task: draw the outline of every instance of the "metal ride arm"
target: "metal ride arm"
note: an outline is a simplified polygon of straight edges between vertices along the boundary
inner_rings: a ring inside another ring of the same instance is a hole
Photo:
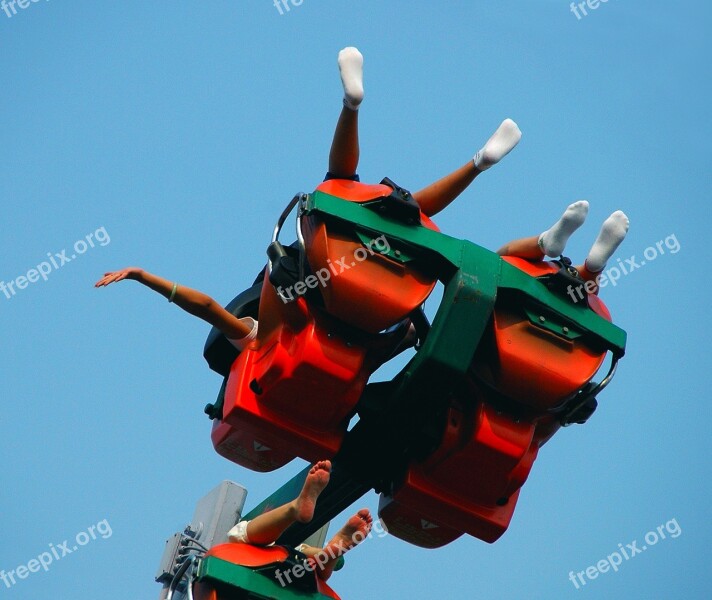
[[[333,473],[331,483],[321,494],[314,519],[308,524],[295,524],[280,538],[279,543],[294,544],[344,510],[357,499],[372,489],[380,490],[387,486],[397,471],[420,451],[420,435],[416,435],[448,401],[465,376],[494,305],[498,275],[496,255],[473,244],[453,240],[459,247],[453,245],[452,251],[457,257],[458,266],[445,266],[450,275],[441,304],[430,331],[420,350],[396,379],[395,387],[382,403],[387,406],[374,417],[362,419],[346,436],[341,450],[333,461]],[[305,472],[290,482],[288,497],[305,477]],[[280,500],[273,495],[267,500],[272,506]]]
[[[625,332],[584,306],[569,302],[536,279],[503,260],[498,255],[470,242],[452,238],[412,220],[405,222],[385,212],[370,210],[363,205],[317,191],[312,194],[295,196],[280,218],[274,232],[269,265],[285,256],[279,247],[278,235],[290,211],[298,205],[298,217],[316,215],[319,219],[352,229],[361,240],[384,235],[391,246],[415,261],[418,269],[436,276],[445,286],[443,297],[431,326],[411,360],[392,381],[368,384],[356,407],[359,420],[345,436],[339,451],[334,458],[330,483],[319,497],[314,517],[310,523],[292,525],[276,542],[295,547],[371,490],[390,493],[411,464],[425,460],[439,445],[449,408],[453,400],[469,400],[473,359],[483,337],[491,323],[496,301],[520,305],[530,317],[547,321],[547,327],[558,327],[557,333],[571,329],[571,335],[584,336],[593,346],[613,352],[611,370],[599,385],[590,383],[573,402],[562,409],[561,421],[579,422],[581,407],[610,381],[617,361],[625,352]],[[244,568],[210,557],[200,562],[198,576],[242,589],[255,591],[266,585],[263,577]],[[307,467],[243,517],[249,519],[298,496],[309,471]],[[300,248],[300,269],[304,246],[299,225],[297,231]],[[289,590],[281,590],[285,597],[292,597]]]
[[[394,245],[406,248],[445,284],[445,291],[428,336],[415,356],[390,384],[369,384],[361,402],[370,409],[360,413],[361,419],[346,436],[340,451],[334,459],[332,481],[320,497],[314,519],[310,524],[295,524],[283,534],[278,543],[295,545],[337,515],[370,490],[386,491],[401,471],[412,459],[424,459],[437,441],[436,427],[431,438],[427,434],[429,427],[437,423],[451,398],[462,391],[467,371],[492,313],[499,288],[515,294],[534,305],[543,306],[613,353],[615,360],[624,354],[626,333],[587,308],[569,303],[552,292],[544,285],[501,259],[498,255],[471,242],[459,240],[417,224],[406,224],[380,215],[357,204],[318,191],[301,198],[299,210],[302,215],[318,214],[320,218],[349,224],[357,230],[370,235],[384,235]],[[274,506],[294,498],[306,477],[306,469],[254,510],[257,515],[266,505]]]
[[[497,271],[497,288],[517,294],[535,304],[546,307],[564,319],[576,324],[577,328],[585,334],[596,338],[617,357],[624,356],[626,337],[625,331],[602,318],[584,306],[566,301],[530,276],[502,260],[498,255],[471,242],[459,240],[420,225],[407,225],[365,209],[360,205],[317,191],[302,198],[301,212],[306,215],[315,214],[326,220],[330,219],[350,224],[358,230],[366,231],[373,235],[383,234],[390,240],[404,246],[438,271],[439,279],[445,283],[449,278],[448,269],[465,269],[462,259],[465,247],[473,247],[467,252],[476,252],[478,261],[489,261],[489,268]],[[478,263],[471,275],[476,277],[483,272],[484,265]]]

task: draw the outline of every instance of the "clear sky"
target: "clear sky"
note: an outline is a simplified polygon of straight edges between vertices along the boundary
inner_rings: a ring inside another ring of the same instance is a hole
[[[248,285],[262,266],[273,223],[292,194],[313,189],[321,179],[342,93],[335,58],[340,47],[356,44],[365,56],[366,97],[361,113],[362,179],[375,182],[386,176],[414,191],[469,159],[505,117],[515,118],[524,133],[520,145],[436,219],[443,231],[494,249],[510,238],[538,233],[555,221],[567,204],[583,197],[592,203],[588,221],[569,244],[568,255],[582,259],[604,218],[619,207],[631,217],[631,232],[616,257],[650,260],[601,292],[616,320],[629,334],[628,354],[590,423],[561,431],[541,450],[507,533],[493,546],[467,536],[440,550],[422,550],[390,537],[365,541],[331,582],[344,598],[526,598],[709,598],[710,537],[709,356],[709,206],[710,3],[610,0],[574,14],[566,0],[494,2],[304,0],[279,11],[270,0],[191,2],[21,1],[0,14],[0,137],[4,156],[0,164],[0,281],[12,282],[51,258],[57,263],[43,280],[38,270],[8,298],[0,291],[0,428],[2,544],[0,570],[11,571],[84,532],[85,546],[9,587],[0,582],[0,598],[27,600],[151,599],[160,592],[153,580],[166,538],[189,522],[196,501],[225,478],[247,486],[249,509],[304,466],[299,460],[272,474],[256,474],[223,460],[213,451],[203,405],[214,400],[221,382],[200,356],[209,327],[132,281],[95,291],[92,284],[105,271],[135,265],[207,292],[224,304]],[[569,577],[646,535],[662,525],[667,537],[577,589]],[[376,510],[378,497],[372,493],[359,503]]]

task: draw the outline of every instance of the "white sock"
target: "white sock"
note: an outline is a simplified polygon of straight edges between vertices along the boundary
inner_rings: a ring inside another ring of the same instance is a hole
[[[510,119],[505,119],[484,146],[475,156],[473,160],[475,165],[480,171],[484,171],[498,162],[515,147],[520,140],[522,134],[516,123]]]
[[[604,222],[597,238],[590,250],[585,262],[585,266],[590,272],[595,273],[602,271],[608,261],[625,237],[629,228],[629,219],[622,211],[618,210],[609,216]]]
[[[363,78],[363,56],[356,47],[346,47],[339,52],[338,59],[338,63],[342,82],[344,90],[344,105],[348,108],[357,111],[364,97]]]
[[[584,222],[589,210],[589,203],[585,200],[580,200],[569,205],[561,217],[551,228],[544,232],[539,237],[538,244],[546,256],[557,257],[561,255],[569,238]]]

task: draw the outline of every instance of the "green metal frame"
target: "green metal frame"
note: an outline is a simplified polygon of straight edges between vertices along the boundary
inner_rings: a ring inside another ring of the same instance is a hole
[[[462,388],[476,350],[492,314],[498,295],[513,299],[550,328],[567,337],[586,336],[619,359],[625,353],[626,333],[582,304],[573,303],[551,291],[541,282],[505,261],[497,254],[471,242],[457,239],[419,224],[405,224],[361,205],[317,190],[307,196],[300,206],[301,215],[316,215],[322,220],[353,228],[361,240],[385,235],[391,248],[399,248],[423,270],[435,274],[445,285],[443,297],[425,341],[412,359],[393,380],[387,398],[379,398],[381,406],[378,415],[362,418],[346,436],[341,450],[335,459],[332,482],[322,495],[314,521],[309,525],[298,524],[289,529],[280,539],[280,543],[295,543],[371,489],[386,489],[399,463],[388,458],[397,454],[417,460],[418,437],[431,425],[434,418]],[[275,505],[300,489],[306,475],[306,469],[262,504]],[[563,332],[564,325],[571,330],[568,335]],[[368,396],[370,384],[364,396]]]
[[[405,224],[356,203],[317,191],[306,196],[300,207],[301,215],[311,215],[352,228],[363,243],[385,234],[391,249],[388,256],[397,260],[413,262],[422,270],[434,274],[445,286],[443,297],[427,337],[416,354],[392,382],[377,414],[364,417],[347,433],[341,450],[335,459],[331,482],[320,497],[314,519],[308,524],[295,524],[280,538],[279,544],[296,545],[371,489],[384,490],[405,461],[418,459],[419,438],[465,384],[466,376],[499,296],[521,304],[529,318],[567,338],[586,336],[619,359],[625,353],[626,333],[585,306],[570,302],[548,289],[544,284],[505,261],[495,253],[468,241],[460,240],[430,229],[419,223]],[[244,587],[258,593],[272,583],[265,577],[213,558],[201,562],[200,575]],[[310,468],[306,468],[246,515],[247,520],[295,498],[301,489]],[[296,591],[281,589],[279,598],[303,598]],[[368,385],[365,397],[375,388]]]
[[[307,599],[320,600],[330,600],[330,598],[318,592],[310,592],[293,588],[283,587],[265,575],[256,572],[250,568],[234,564],[215,557],[210,556],[201,560],[196,577],[196,581],[214,584],[222,588],[226,587],[233,588],[236,593],[245,592],[245,599],[249,591],[249,598],[264,600],[303,600]]]
[[[503,260],[499,255],[471,242],[457,239],[419,224],[407,225],[382,216],[359,204],[317,191],[308,196],[302,210],[305,215],[316,215],[327,221],[332,220],[352,225],[357,231],[368,232],[374,238],[384,234],[390,244],[407,247],[410,255],[419,257],[422,263],[438,274],[438,278],[447,283],[447,279],[455,270],[462,271],[459,282],[471,282],[476,296],[482,294],[491,297],[491,302],[479,303],[475,313],[467,312],[464,321],[482,317],[486,320],[491,313],[497,293],[497,288],[518,293],[530,303],[542,307],[574,326],[581,332],[597,339],[618,358],[624,355],[626,339],[625,331],[596,314],[581,303],[571,303],[552,292],[542,283]],[[462,324],[448,320],[448,328],[458,329]],[[474,342],[475,348],[479,341],[478,337]],[[446,304],[444,297],[441,309]],[[491,290],[493,281],[495,289]],[[434,322],[433,329],[438,327]]]

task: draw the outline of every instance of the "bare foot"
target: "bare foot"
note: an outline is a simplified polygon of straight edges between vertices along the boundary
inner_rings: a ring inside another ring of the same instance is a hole
[[[345,525],[336,534],[323,550],[331,556],[340,556],[364,540],[370,531],[372,526],[372,517],[368,509],[361,509],[356,514],[349,518]]]
[[[328,459],[317,463],[311,468],[307,477],[300,495],[294,501],[294,507],[296,514],[296,521],[303,523],[307,523],[311,521],[313,517],[317,498],[329,482],[331,470],[331,463]]]

